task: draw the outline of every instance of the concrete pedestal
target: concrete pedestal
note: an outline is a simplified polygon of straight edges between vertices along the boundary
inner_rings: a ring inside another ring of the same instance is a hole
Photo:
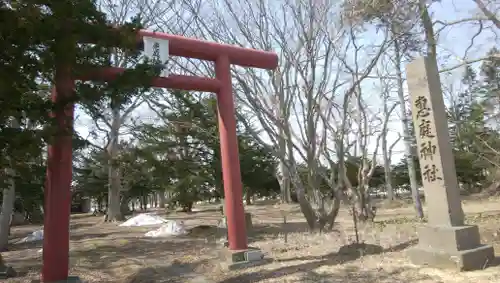
[[[466,271],[482,269],[488,266],[494,259],[494,251],[492,246],[481,244],[479,230],[477,226],[460,226],[456,227],[436,226],[427,225],[418,228],[419,244],[408,251],[408,255],[412,263],[419,265],[426,265],[439,268],[447,268],[456,269],[460,271]]]
[[[229,270],[233,270],[259,265],[266,262],[264,259],[264,254],[258,249],[249,248],[248,250],[235,251],[227,250],[223,250],[221,256],[221,265],[224,269]]]

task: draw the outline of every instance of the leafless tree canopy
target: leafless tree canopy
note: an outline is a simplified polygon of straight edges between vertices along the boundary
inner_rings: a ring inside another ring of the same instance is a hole
[[[394,196],[390,168],[396,161],[393,157],[399,144],[404,142],[404,155],[411,157],[411,136],[403,67],[407,60],[425,53],[440,58],[440,38],[448,30],[467,24],[477,26],[477,34],[499,35],[498,6],[492,1],[471,0],[477,5],[477,13],[468,18],[457,18],[454,22],[433,18],[432,7],[440,3],[412,0],[408,1],[360,0],[353,1],[311,0],[216,0],[169,1],[137,0],[107,1],[103,0],[100,7],[118,24],[139,13],[145,27],[154,30],[259,49],[275,51],[279,57],[279,69],[272,71],[237,68],[232,69],[239,117],[248,129],[260,143],[269,147],[280,160],[278,175],[282,191],[282,201],[289,202],[293,191],[311,229],[328,229],[332,227],[341,202],[352,205],[361,219],[374,218],[374,212],[370,200],[371,190],[370,182],[377,166],[385,167],[385,187],[391,200]],[[130,104],[101,113],[95,113],[95,130],[107,133],[106,148],[110,161],[118,154],[119,137],[137,118],[132,115],[144,104],[158,113],[169,96],[168,92],[156,91],[152,94],[140,94]],[[213,64],[182,58],[172,58],[168,64],[172,72],[213,77]],[[470,45],[457,63],[442,67],[442,72],[446,73],[465,65],[493,58],[499,54],[487,54],[482,57],[469,57],[469,50],[477,45],[477,35],[470,38]],[[114,214],[107,217],[114,218],[119,212],[119,169],[110,166],[110,208]],[[408,160],[411,181],[415,200],[418,204],[417,178],[412,161]],[[354,184],[347,171],[348,164],[355,163],[357,170]],[[123,65],[126,60],[116,53],[116,65]],[[422,217],[421,207],[416,209]]]

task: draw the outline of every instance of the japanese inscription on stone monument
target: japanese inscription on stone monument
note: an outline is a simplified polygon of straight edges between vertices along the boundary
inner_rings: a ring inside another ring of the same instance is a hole
[[[432,109],[429,101],[426,96],[421,95],[416,97],[413,103],[414,119],[418,145],[418,149],[423,181],[428,183],[437,181],[438,180],[442,180],[441,173],[439,167],[434,163],[437,149],[437,141],[434,126],[433,128],[434,123],[430,120],[432,116]]]

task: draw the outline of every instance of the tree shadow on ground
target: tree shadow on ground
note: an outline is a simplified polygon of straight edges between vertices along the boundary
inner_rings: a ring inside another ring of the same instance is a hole
[[[275,205],[279,204],[279,200],[273,199],[269,199],[265,200],[256,200],[248,206],[266,206]]]
[[[425,280],[431,280],[435,282],[439,282],[437,280],[426,274],[404,274],[409,268],[400,268],[392,270],[376,269],[378,270],[361,270],[357,267],[345,267],[333,274],[322,273],[312,270],[305,272],[299,282],[312,282],[319,283],[323,282],[334,283],[342,283],[346,282],[359,283],[371,283],[373,282],[384,283],[405,282]],[[227,281],[223,283],[229,283],[234,281]]]
[[[375,255],[390,252],[398,252],[417,244],[418,240],[413,240],[407,241],[397,245],[386,248],[377,245],[362,243],[358,244],[354,243],[346,245],[340,247],[338,251],[326,255],[314,256],[310,256],[294,257],[285,259],[277,260],[280,262],[307,260],[325,261],[329,265],[343,264],[347,262],[356,260],[361,257],[371,255]]]
[[[43,240],[39,240],[30,242],[21,242],[22,238],[14,241],[8,246],[7,251],[11,252],[24,250],[37,248],[41,248],[43,244]],[[79,241],[87,239],[104,239],[112,236],[115,234],[119,234],[119,232],[105,232],[101,233],[91,233],[74,235],[70,235],[70,241]]]
[[[220,280],[216,283],[242,283],[259,282],[270,279],[276,279],[298,273],[299,278],[296,282],[304,282],[319,283],[323,282],[334,283],[354,282],[352,283],[370,283],[374,282],[385,283],[403,282],[424,280],[439,281],[426,274],[405,273],[409,268],[400,268],[389,270],[385,270],[381,268],[373,269],[361,269],[357,267],[351,266],[340,268],[333,273],[323,273],[314,269],[323,266],[322,263],[310,263],[287,266],[275,269],[246,273]],[[204,276],[196,273],[196,268],[208,262],[202,261],[191,263],[182,263],[174,261],[172,264],[146,267],[141,269],[129,276],[122,282],[127,283],[161,282],[180,283],[216,282]]]
[[[38,272],[41,270],[42,264],[42,258],[41,260],[42,253],[39,253],[39,248],[27,250],[2,253],[3,258],[6,265],[10,267],[13,267],[16,272],[16,277],[21,277],[25,276],[29,273]]]
[[[81,222],[79,223],[70,223],[70,230],[77,230],[79,229],[92,227],[96,226],[96,223],[93,223]]]
[[[70,240],[73,241],[79,241],[87,239],[103,239],[108,237],[112,237],[114,235],[124,234],[123,233],[118,231],[116,232],[110,232],[92,233],[78,234],[74,235],[70,235]]]
[[[72,213],[70,214],[71,220],[79,219],[92,218],[97,217],[91,213]]]
[[[292,265],[288,265],[275,269],[259,271],[241,274],[227,279],[218,283],[256,282],[250,280],[257,280],[274,279],[293,274],[308,271],[313,271],[318,268],[325,266],[331,266],[344,264],[358,259],[363,256],[380,254],[386,252],[393,252],[400,251],[416,244],[416,240],[413,240],[385,249],[380,246],[368,244],[351,244],[340,247],[338,251],[326,255],[316,256],[310,256],[296,257],[278,260],[278,262],[283,263],[294,261],[311,261],[309,262]],[[353,281],[356,282],[366,282],[364,281]],[[329,282],[338,282],[336,281],[326,281]],[[314,283],[319,281],[310,281]],[[347,277],[343,277],[344,281]]]
[[[85,267],[89,269],[96,269],[101,270],[109,268],[117,262],[124,259],[142,264],[148,260],[157,260],[161,261],[173,257],[179,256],[183,253],[180,251],[187,251],[200,250],[208,245],[204,240],[182,239],[162,240],[157,239],[131,238],[114,239],[113,244],[98,245],[92,248],[72,251],[70,257],[84,259],[88,263]]]
[[[290,222],[285,224],[281,223],[261,224],[254,224],[252,230],[248,232],[248,237],[250,242],[260,241],[270,237],[282,237],[286,233],[302,233],[306,235],[310,233],[313,234],[317,234],[317,232],[310,232],[309,227],[306,222]],[[338,233],[338,231],[334,229],[334,230],[322,232],[323,234]]]
[[[126,278],[122,283],[141,283],[152,282],[158,283],[163,282],[176,283],[199,282],[209,282],[204,276],[196,273],[195,269],[199,266],[208,263],[208,260],[206,260],[190,263],[185,263],[174,260],[170,265],[166,265],[150,266],[142,268]]]
[[[6,251],[10,252],[14,252],[31,249],[40,248],[42,247],[43,241],[41,240],[37,240],[39,241],[27,242],[17,242],[13,243],[8,246]]]
[[[304,233],[308,233],[307,224],[303,223],[291,223],[284,228],[278,224],[272,224],[262,225],[260,224],[254,225],[250,231],[247,231],[247,235],[248,243],[252,243],[263,240],[267,239],[270,237],[275,238],[279,237],[285,233]],[[227,228],[223,227],[219,227],[216,225],[199,225],[188,229],[190,233],[184,236],[180,236],[183,238],[198,238],[196,239],[205,238],[225,239],[228,237],[227,232]],[[195,233],[191,233],[192,230],[203,230],[206,232]]]
[[[109,239],[103,238],[96,241],[74,243],[76,249],[70,250],[70,266],[77,264],[78,268],[91,271],[96,270],[114,276],[113,269],[120,268],[125,268],[129,265],[150,265],[151,262],[156,262],[152,265],[167,263],[170,259],[182,256],[186,250],[191,251],[201,250],[207,247],[207,243],[203,240],[169,239],[154,239],[131,237],[124,237]],[[40,273],[42,265],[41,255],[37,249],[29,251],[21,251],[22,254],[14,254],[4,257],[6,264],[15,268],[19,276],[23,276],[29,273]],[[136,281],[139,282],[162,282],[160,281]],[[91,237],[87,233],[86,238]]]

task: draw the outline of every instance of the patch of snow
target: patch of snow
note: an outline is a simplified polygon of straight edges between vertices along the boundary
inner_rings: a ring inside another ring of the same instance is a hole
[[[39,241],[43,240],[43,229],[41,230],[37,230],[31,233],[31,234],[24,238],[19,241],[20,243],[24,243],[31,242]]]
[[[149,214],[143,213],[145,214],[140,214],[136,216],[129,219],[123,223],[118,226],[127,227],[133,227],[146,226],[163,224],[167,222],[167,220],[161,217],[156,215]]]
[[[182,221],[176,222],[178,221],[167,221],[167,223],[158,228],[158,229],[150,231],[145,234],[146,237],[162,237],[175,236],[188,234]]]

